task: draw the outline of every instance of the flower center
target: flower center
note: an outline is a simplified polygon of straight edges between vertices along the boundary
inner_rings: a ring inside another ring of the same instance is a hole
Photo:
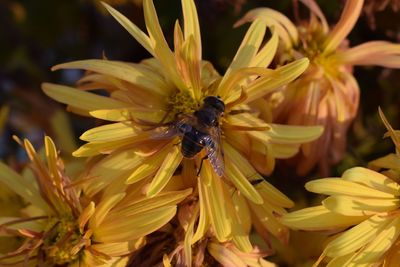
[[[178,91],[169,97],[168,102],[167,100],[169,107],[170,115],[169,115],[171,119],[175,118],[177,115],[182,114],[191,114],[196,111],[199,107],[199,103],[191,97],[190,93],[186,91]]]
[[[46,256],[52,259],[54,264],[61,265],[71,262],[75,260],[79,257],[79,253],[73,253],[73,247],[81,240],[81,236],[78,225],[75,219],[72,216],[68,215],[60,218],[51,218],[45,230],[44,250],[46,251]]]

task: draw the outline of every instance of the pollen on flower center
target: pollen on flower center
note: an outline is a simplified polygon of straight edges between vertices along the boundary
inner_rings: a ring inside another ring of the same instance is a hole
[[[199,108],[200,104],[194,99],[193,98],[188,91],[178,91],[178,92],[171,95],[167,101],[168,104],[170,108],[169,110],[170,112],[170,117],[174,118],[176,115],[181,114],[191,114]]]
[[[47,250],[46,256],[52,259],[55,264],[60,265],[64,264],[69,263],[75,260],[79,257],[79,253],[73,253],[73,247],[81,240],[81,236],[77,222],[70,216],[66,216],[59,218],[54,218],[50,219],[45,231],[44,236],[45,234],[44,245],[46,252]]]

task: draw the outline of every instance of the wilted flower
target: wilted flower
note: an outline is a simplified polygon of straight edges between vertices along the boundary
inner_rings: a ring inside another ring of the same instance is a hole
[[[272,106],[273,121],[295,125],[323,125],[325,130],[322,136],[317,140],[302,146],[302,155],[297,162],[297,170],[300,175],[305,174],[318,164],[322,173],[328,173],[329,166],[341,160],[345,151],[347,129],[357,113],[359,101],[359,88],[357,82],[352,74],[352,67],[356,65],[377,65],[392,68],[400,68],[400,45],[384,41],[371,41],[349,48],[346,37],[354,26],[360,14],[363,4],[363,0],[347,0],[339,22],[330,30],[324,15],[313,0],[302,0],[311,12],[309,21],[302,21],[296,26],[284,15],[274,10],[267,8],[258,8],[248,12],[237,24],[262,18],[269,26],[274,26],[280,37],[280,48],[277,54],[279,64],[292,61],[300,57],[308,57],[310,61],[310,66],[297,80],[275,93],[269,95],[262,104],[256,103],[258,107],[267,107],[266,101]]]
[[[23,144],[31,162],[31,166],[34,174],[22,176],[18,174],[4,164],[0,162],[0,181],[21,196],[29,205],[21,211],[21,217],[11,217],[1,218],[0,233],[22,237],[24,241],[19,248],[0,257],[0,264],[11,264],[24,263],[38,265],[43,264],[47,265],[90,266],[101,266],[105,264],[126,264],[127,260],[126,256],[145,244],[145,236],[165,225],[176,214],[176,204],[190,194],[191,190],[178,191],[162,194],[150,200],[144,198],[142,194],[136,194],[132,192],[115,194],[105,194],[96,201],[85,198],[65,173],[62,160],[58,156],[54,144],[49,137],[45,137],[45,144],[46,162],[43,162],[29,141],[25,140]]]
[[[329,195],[320,206],[308,208],[290,213],[283,217],[283,222],[294,229],[311,230],[324,230],[338,232],[351,226],[351,228],[333,236],[326,246],[316,265],[324,259],[328,261],[330,266],[398,266],[399,261],[400,211],[399,213],[400,203],[399,164],[395,168],[381,173],[361,167],[355,167],[344,172],[341,178],[325,178],[312,181],[305,184],[308,191]],[[389,129],[389,133],[398,147],[398,137],[381,113],[382,117]],[[379,161],[386,167],[394,164],[386,158]],[[398,157],[396,162],[400,164],[400,160]],[[375,166],[382,164],[375,162]]]

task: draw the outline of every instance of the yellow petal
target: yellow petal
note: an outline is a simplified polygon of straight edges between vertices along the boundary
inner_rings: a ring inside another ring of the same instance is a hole
[[[106,220],[93,232],[93,240],[96,242],[102,242],[106,243],[115,242],[123,242],[139,238],[149,234],[159,229],[171,220],[176,215],[176,206],[165,206],[160,208],[155,209],[132,216],[122,217],[112,220]]]
[[[292,45],[297,43],[298,39],[298,32],[296,27],[286,16],[279,12],[275,10],[268,8],[255,8],[246,13],[244,17],[234,24],[238,26],[246,22],[252,21],[256,19],[262,19],[266,23],[268,27],[274,28],[277,32],[279,36],[282,40],[286,48],[290,48]]]
[[[125,29],[143,46],[148,52],[154,56],[155,54],[152,47],[151,42],[149,37],[134,24],[132,22],[119,12],[104,2],[102,2],[102,3],[108,11]]]
[[[329,210],[323,206],[316,206],[314,207],[306,208],[298,211],[292,212],[283,216],[281,220],[283,224],[284,224],[295,230],[307,230],[311,231],[326,230],[339,229],[344,227],[348,227],[359,223],[364,220],[368,218],[367,216],[347,216],[337,213],[333,212]]]
[[[194,226],[197,221],[197,220],[199,213],[199,205],[196,205],[196,206],[191,216],[191,218],[185,234],[184,245],[184,246],[185,266],[191,266],[192,264],[192,244],[194,232]]]
[[[383,198],[394,198],[395,196],[391,194],[384,192],[356,183],[348,181],[338,178],[323,178],[325,179],[320,179],[308,182],[305,186],[307,190],[312,192],[317,193],[328,195],[344,195],[360,197]]]
[[[160,192],[166,185],[181,162],[183,158],[183,156],[178,146],[172,146],[169,152],[152,181],[150,185],[146,194],[150,197],[154,196]]]
[[[385,217],[381,217],[378,215],[374,215],[376,216],[371,217],[350,229],[346,231],[340,235],[332,241],[328,243],[324,250],[324,254],[330,257],[340,257],[355,252],[366,244],[374,240],[377,235],[392,221]]]
[[[210,220],[207,208],[207,204],[206,201],[202,187],[202,183],[199,178],[198,181],[198,187],[200,199],[199,200],[200,212],[199,219],[196,231],[193,236],[192,239],[192,245],[198,241],[205,236],[206,232],[209,230]]]
[[[283,144],[299,144],[309,142],[314,140],[321,136],[324,130],[322,126],[293,126],[277,124],[270,124],[270,130],[266,132],[271,142]],[[256,131],[252,132],[253,136],[258,136]]]
[[[108,216],[108,220],[117,219],[124,216],[133,216],[140,213],[159,208],[163,206],[170,206],[179,204],[181,202],[192,193],[192,188],[188,188],[187,190],[163,192],[151,198],[144,197],[138,198],[131,198],[128,196],[122,201],[118,205],[115,209],[112,210]]]
[[[266,28],[266,23],[259,19],[256,19],[250,26],[245,35],[242,41],[240,46],[237,51],[235,56],[226,72],[227,75],[232,71],[246,67],[250,67],[250,63],[253,59],[257,53],[262,42],[265,34]]]
[[[93,128],[87,131],[80,136],[80,139],[85,141],[92,142],[106,142],[119,140],[121,139],[132,138],[138,135],[138,133],[141,133],[140,129],[132,122],[121,122],[119,123],[109,124]]]
[[[95,212],[95,204],[92,200],[83,210],[79,216],[78,220],[79,226],[81,233],[83,233],[84,228],[86,224]]]
[[[112,196],[102,200],[97,206],[93,215],[89,220],[89,228],[94,231],[98,230],[97,229],[101,224],[107,216],[110,210],[120,201],[124,198],[126,194],[124,193],[119,193],[121,194],[116,194]]]
[[[346,1],[344,9],[342,12],[341,17],[339,21],[332,30],[329,34],[324,44],[323,45],[324,49],[324,53],[328,54],[339,47],[339,46],[353,28],[361,12],[364,0],[353,0],[351,1]]]
[[[56,148],[54,143],[50,137],[46,136],[45,137],[45,150],[48,166],[49,172],[51,173],[53,181],[60,190],[63,190],[63,186],[61,184],[61,179],[58,166],[58,156]]]
[[[83,91],[70,87],[66,86],[48,83],[42,84],[42,88],[45,94],[54,99],[60,102],[80,109],[87,112],[95,110],[104,109],[109,109],[129,107],[129,104],[106,97]]]
[[[294,206],[294,204],[292,200],[291,200],[285,195],[272,185],[266,181],[264,180],[263,182],[259,183],[255,186],[260,195],[263,197],[264,201],[267,201],[273,205],[277,206],[278,207],[290,208]]]
[[[201,193],[200,198],[204,198],[208,214],[209,214],[210,221],[213,226],[217,240],[221,242],[227,241],[231,234],[231,223],[227,214],[227,212],[224,202],[225,204],[223,189],[220,177],[217,177],[215,173],[210,165],[209,161],[205,161],[202,168],[200,173],[201,189],[199,189],[200,193]]]
[[[363,248],[355,257],[351,259],[351,266],[367,266],[376,265],[381,262],[381,258],[390,248],[397,240],[400,234],[400,218],[397,217],[393,219],[391,223],[380,233],[376,237],[373,241]]]
[[[85,193],[91,196],[97,193],[112,182],[117,179],[122,177],[125,179],[131,174],[133,170],[142,163],[146,158],[137,154],[135,150],[131,149],[128,149],[117,152],[111,154],[101,160],[92,167],[89,171],[87,175],[89,177],[93,177],[93,179],[88,181],[84,187]]]
[[[282,86],[287,84],[295,79],[300,75],[308,68],[309,62],[308,58],[302,58],[278,68],[274,70],[272,74],[268,76],[264,76],[258,79],[252,83],[246,88],[246,92],[248,96],[244,103],[247,103],[262,97],[267,94],[277,89]]]
[[[176,65],[174,60],[174,56],[167,43],[165,39],[158,20],[154,5],[152,0],[144,0],[143,3],[144,14],[146,25],[154,51],[154,55],[160,62],[164,66],[163,70],[165,71],[168,78],[173,81],[176,86],[181,90],[187,90],[187,88],[179,76],[177,72]]]
[[[89,112],[90,115],[96,118],[111,121],[127,121],[136,119],[153,123],[160,123],[165,116],[165,112],[164,110],[149,108],[144,108],[140,107],[134,108],[131,107],[129,108],[102,109],[94,110]]]
[[[218,261],[222,266],[246,267],[247,265],[242,261],[240,257],[224,246],[213,242],[210,242],[207,247],[208,252],[212,255],[214,259]]]
[[[278,48],[279,40],[278,32],[276,30],[272,29],[271,28],[272,34],[271,38],[268,41],[260,50],[252,60],[250,64],[248,65],[251,67],[268,67],[272,61],[275,55],[277,48]]]
[[[374,160],[369,162],[368,165],[368,167],[372,169],[381,168],[397,170],[400,168],[400,158],[397,154],[391,153],[385,156]],[[394,182],[395,181],[391,182],[394,183]]]
[[[238,166],[234,165],[229,159],[225,163],[225,174],[229,179],[242,194],[248,199],[253,202],[257,204],[262,204],[263,202],[262,198],[257,191],[249,181],[240,170]]]
[[[165,82],[162,76],[150,70],[149,68],[139,64],[133,64],[124,62],[107,60],[89,59],[91,60],[83,60],[60,64],[52,67],[53,71],[61,69],[83,69],[99,73],[119,79],[133,84],[140,87],[143,90],[147,90],[156,95],[167,96],[170,92],[170,87]]]
[[[87,157],[94,156],[100,154],[109,154],[109,153],[118,149],[126,145],[134,144],[136,142],[145,141],[143,140],[148,140],[148,136],[143,135],[139,135],[134,139],[130,138],[113,141],[104,142],[100,143],[88,143],[82,146],[71,154],[76,157]]]
[[[345,180],[354,182],[366,185],[369,187],[374,188],[380,191],[382,191],[395,196],[400,196],[400,185],[395,182],[384,175],[374,171],[361,167],[355,167],[345,171],[342,175],[342,178]]]
[[[385,212],[394,210],[400,207],[400,200],[396,198],[387,199],[377,198],[369,198],[355,197],[338,195],[334,195],[325,199],[322,203],[326,208],[334,212],[349,216],[355,216],[372,215],[381,212]]]
[[[197,12],[195,4],[193,0],[183,0],[181,1],[182,5],[182,8],[184,20],[184,32],[185,40],[189,40],[190,36],[192,36],[196,45],[196,52],[197,56],[196,57],[199,62],[201,61],[202,56],[201,37],[199,24]]]
[[[289,236],[289,231],[285,225],[281,222],[277,215],[281,216],[287,212],[279,207],[272,206],[269,202],[265,201],[262,205],[257,205],[249,202],[249,206],[250,206],[255,218],[257,218],[256,223],[260,229],[261,228],[265,229],[269,232],[275,237],[283,243],[287,243]]]

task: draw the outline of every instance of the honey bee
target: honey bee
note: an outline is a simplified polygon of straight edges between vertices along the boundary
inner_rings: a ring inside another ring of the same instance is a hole
[[[158,127],[162,128],[161,133],[158,134],[157,138],[167,138],[175,136],[179,136],[182,137],[181,146],[181,153],[186,158],[192,159],[204,149],[206,152],[206,156],[201,161],[199,169],[197,174],[199,174],[204,160],[208,159],[217,175],[222,176],[224,172],[224,164],[223,153],[221,145],[221,134],[220,121],[219,121],[225,110],[225,105],[219,96],[207,96],[203,101],[202,106],[192,114],[182,116],[165,127]]]

